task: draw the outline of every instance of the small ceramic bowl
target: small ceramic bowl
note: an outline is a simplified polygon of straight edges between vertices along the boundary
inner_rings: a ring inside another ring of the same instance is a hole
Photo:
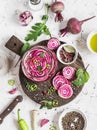
[[[87,121],[86,116],[84,113],[77,109],[66,109],[68,110],[64,110],[61,114],[59,118],[58,124],[59,126],[59,130],[64,130],[62,124],[62,118],[65,117],[65,116],[67,113],[76,112],[80,114],[83,118],[84,120],[84,126],[82,130],[86,130],[87,125]],[[77,121],[76,118],[75,121]],[[72,125],[73,125],[73,124],[72,123]]]
[[[69,65],[75,62],[77,58],[78,54],[76,47],[72,44],[68,43],[66,43],[61,45],[60,45],[57,50],[57,57],[58,59],[62,64]],[[64,50],[65,47],[65,52],[63,52]],[[63,53],[64,53],[64,54],[63,55]],[[71,53],[73,54],[70,54]],[[69,60],[68,61],[68,59],[69,59]],[[71,59],[71,60],[70,61],[70,59]]]
[[[97,31],[94,31],[90,33],[89,34],[87,38],[87,46],[90,51],[95,54],[97,54],[97,52],[91,48],[91,43],[90,45],[91,39],[91,37],[92,39],[95,34],[97,37]],[[95,40],[95,46],[97,49],[97,42]]]

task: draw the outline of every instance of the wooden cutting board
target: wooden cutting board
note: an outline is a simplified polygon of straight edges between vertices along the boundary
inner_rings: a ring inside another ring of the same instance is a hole
[[[25,94],[32,100],[40,104],[41,104],[41,101],[44,100],[51,100],[49,101],[57,100],[59,102],[58,105],[59,106],[65,105],[66,104],[70,102],[78,96],[78,95],[81,91],[83,87],[84,86],[77,87],[73,85],[72,84],[73,91],[73,95],[72,97],[68,99],[64,99],[60,97],[57,93],[57,91],[54,92],[49,94],[47,93],[52,86],[52,82],[53,76],[52,79],[47,80],[43,82],[35,82],[30,80],[26,78],[22,71],[21,66],[20,67],[19,76],[22,88]],[[79,53],[78,56],[78,57],[75,63],[74,63],[70,65],[78,69],[79,68],[84,68],[85,70],[84,64],[80,55]],[[33,92],[27,89],[26,84],[26,83],[31,84],[37,84],[38,88],[37,87],[36,91]],[[63,63],[58,62],[58,69],[56,73],[62,70],[65,65],[61,64]],[[36,45],[46,46],[48,41],[46,40],[44,41],[42,41]],[[62,45],[65,42],[61,42]],[[45,95],[44,93],[45,91]]]

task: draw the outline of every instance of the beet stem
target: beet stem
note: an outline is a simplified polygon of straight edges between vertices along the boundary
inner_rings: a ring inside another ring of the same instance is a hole
[[[60,30],[61,35],[64,36],[66,35],[68,31],[68,27],[65,28]]]
[[[87,21],[94,18],[95,17],[97,16],[93,16],[93,17],[88,18],[81,21],[79,22],[82,24]]]

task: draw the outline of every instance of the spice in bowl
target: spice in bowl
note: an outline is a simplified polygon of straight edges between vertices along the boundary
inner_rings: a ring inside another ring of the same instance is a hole
[[[86,126],[87,121],[86,123],[86,117],[85,116],[81,111],[77,110],[66,110],[68,111],[64,111],[60,117],[60,123],[59,121],[60,124],[59,125],[61,130],[85,130]]]
[[[77,58],[77,53],[78,55],[76,48],[71,44],[66,44],[68,43],[64,44],[63,44],[60,46],[59,47],[57,51],[57,57],[60,62],[64,64],[72,64]]]

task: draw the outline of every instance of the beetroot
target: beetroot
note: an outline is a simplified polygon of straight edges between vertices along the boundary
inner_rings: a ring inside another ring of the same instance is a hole
[[[56,75],[53,80],[53,85],[56,90],[58,90],[61,86],[65,84],[69,84],[68,80],[63,76],[61,75]]]
[[[56,50],[60,44],[60,41],[56,38],[51,38],[48,42],[47,47],[51,50]]]
[[[42,127],[50,121],[47,119],[42,119],[40,123],[41,128]]]
[[[73,91],[72,87],[68,84],[65,84],[58,89],[58,93],[61,98],[67,99],[71,97],[73,95]]]
[[[70,80],[73,79],[73,78],[75,74],[75,68],[70,66],[67,66],[63,68],[63,75],[66,79]]]
[[[68,21],[67,26],[68,27],[64,27],[66,28],[60,30],[61,35],[64,36],[66,36],[64,35],[68,32],[71,32],[73,34],[77,34],[81,32],[81,27],[83,23],[95,17],[95,16],[88,18],[84,20],[80,21],[78,19],[74,18],[72,18]]]
[[[63,15],[62,17],[61,13],[64,9],[64,3],[56,0],[55,1],[51,6],[51,11],[55,13],[56,13],[55,21],[60,21],[60,23],[63,19]]]

